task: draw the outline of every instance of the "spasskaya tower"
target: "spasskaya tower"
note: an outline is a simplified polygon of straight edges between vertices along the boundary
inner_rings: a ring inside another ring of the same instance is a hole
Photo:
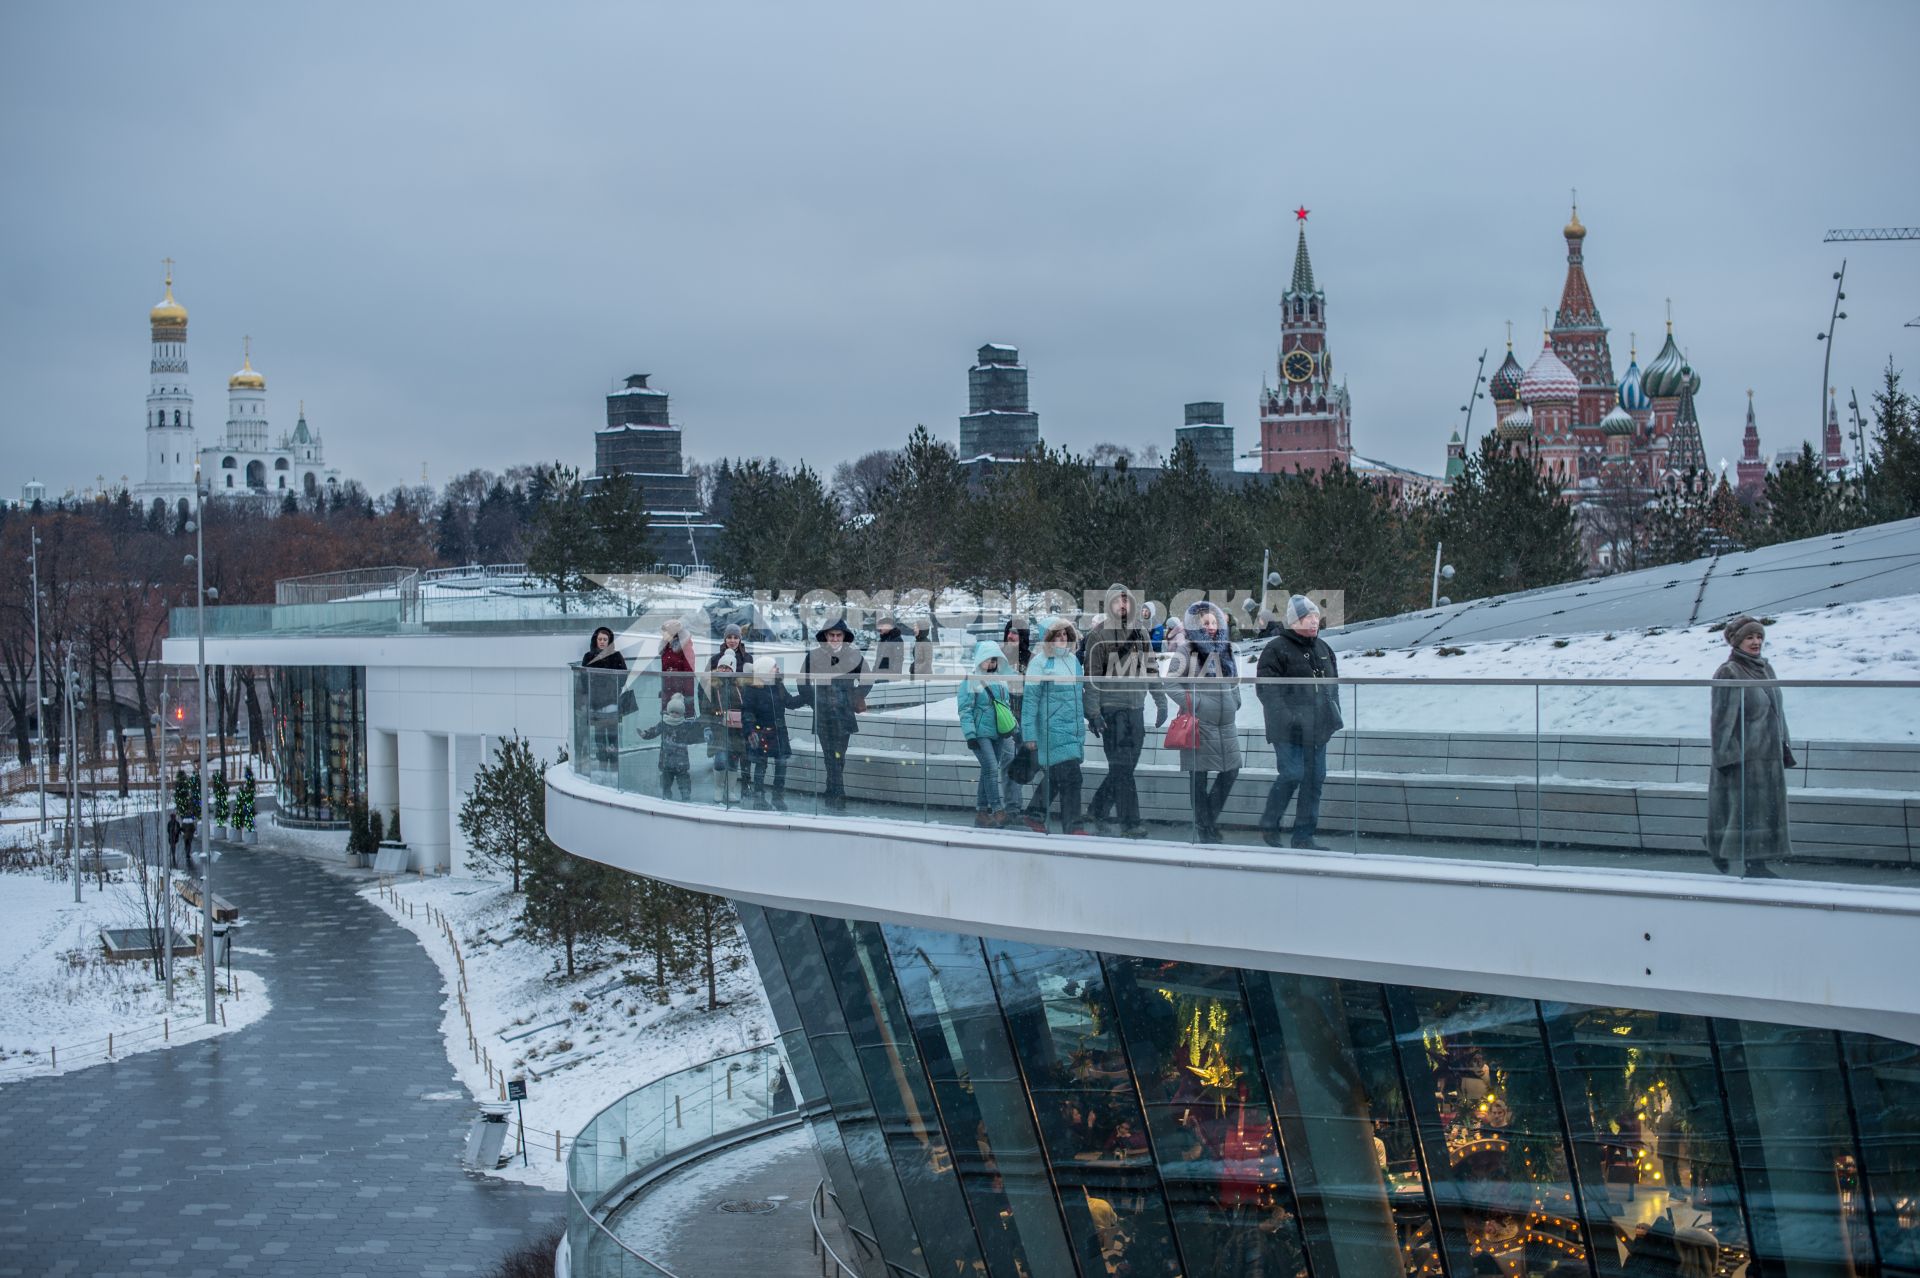
[[[1310,211],[1303,206],[1294,210],[1299,232],[1291,283],[1282,296],[1282,334],[1276,361],[1277,385],[1263,386],[1260,403],[1261,469],[1268,472],[1328,471],[1334,464],[1349,465],[1351,456],[1350,403],[1346,385],[1334,381],[1326,327],[1326,297],[1316,284],[1305,237],[1305,223]]]

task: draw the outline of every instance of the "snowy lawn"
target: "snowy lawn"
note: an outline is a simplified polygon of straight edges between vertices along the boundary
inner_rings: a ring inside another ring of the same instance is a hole
[[[459,1081],[476,1100],[500,1101],[503,1078],[525,1077],[529,1167],[516,1160],[497,1175],[554,1189],[565,1188],[566,1163],[555,1158],[554,1132],[566,1143],[598,1112],[626,1093],[679,1069],[773,1039],[772,1020],[742,941],[733,940],[719,958],[719,1011],[706,1013],[704,981],[694,974],[675,984],[668,1006],[656,1003],[648,986],[625,980],[628,969],[642,975],[652,970],[643,959],[604,967],[568,981],[560,975],[559,953],[518,936],[522,900],[501,882],[418,877],[396,880],[389,892],[373,886],[361,894],[415,933],[442,972],[446,996],[442,1026],[447,1052]],[[451,924],[465,961],[467,1000],[482,1059],[471,1050],[459,1000],[460,968],[431,906]]]
[[[99,929],[144,927],[136,883],[128,873],[110,875],[104,889],[89,878],[76,905],[70,883],[36,871],[0,872],[0,985],[8,994],[0,1003],[0,1083],[98,1064],[106,1060],[107,1036],[113,1034],[113,1058],[170,1046],[244,1028],[266,1014],[272,1005],[260,976],[245,967],[244,926],[235,927],[237,999],[228,993],[226,966],[217,972],[217,988],[227,1016],[225,1026],[206,1026],[199,963],[190,956],[175,957],[175,998],[170,1006],[150,963],[106,961],[99,939]],[[182,937],[198,932],[198,918],[180,905],[174,927]]]

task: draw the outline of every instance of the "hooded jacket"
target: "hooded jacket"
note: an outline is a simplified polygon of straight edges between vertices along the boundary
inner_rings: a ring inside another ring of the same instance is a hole
[[[754,661],[751,678],[740,688],[742,732],[748,752],[763,752],[766,758],[789,758],[792,752],[786,717],[787,708],[803,704],[803,699],[787,688],[777,665],[771,657]]]
[[[1078,639],[1068,624],[1070,649],[1057,655],[1051,645],[1043,642],[1028,666],[1020,715],[1023,740],[1036,744],[1036,763],[1042,767],[1083,759],[1086,724],[1079,680],[1083,670],[1070,645]],[[1046,618],[1039,632],[1042,636],[1066,623],[1060,618]]]
[[[982,669],[988,660],[1006,662],[999,644],[984,639],[977,642],[973,650],[971,671],[955,692],[962,736],[967,741],[999,739],[1000,735],[996,720],[995,703],[1013,707],[1007,679],[997,672],[989,673]]]
[[[1202,600],[1187,609],[1184,620],[1186,677],[1180,683],[1185,707],[1191,709],[1199,723],[1198,743],[1195,749],[1179,751],[1183,771],[1222,772],[1240,768],[1242,761],[1236,721],[1241,695],[1226,613],[1216,605]],[[1209,640],[1200,618],[1211,612],[1219,622],[1216,636]]]
[[[1163,714],[1167,698],[1159,686],[1152,642],[1137,595],[1117,582],[1106,590],[1103,614],[1099,624],[1086,638],[1084,667],[1087,677],[1083,699],[1085,713],[1090,719],[1108,710],[1140,710],[1143,697],[1150,697]],[[1123,595],[1134,603],[1125,622],[1118,621],[1113,604]]]
[[[865,705],[864,680],[867,669],[859,649],[853,645],[853,631],[842,621],[835,621],[817,633],[818,646],[807,653],[802,664],[798,693],[802,702],[813,709],[813,731],[821,739],[843,739],[858,731],[858,714]],[[839,634],[845,642],[837,654],[827,645],[828,634]]]

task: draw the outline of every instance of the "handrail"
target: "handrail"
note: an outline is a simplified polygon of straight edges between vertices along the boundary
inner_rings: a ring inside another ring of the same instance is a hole
[[[580,1209],[580,1215],[593,1224],[596,1229],[622,1251],[667,1278],[680,1278],[674,1272],[632,1248],[611,1231],[581,1199],[569,1175],[568,1192],[573,1201]],[[572,1239],[567,1242],[572,1247]]]
[[[839,1273],[852,1278],[861,1278],[860,1274],[839,1256],[825,1237],[822,1215],[824,1204],[826,1182],[823,1177],[818,1183],[809,1203],[809,1211],[814,1234],[815,1254],[822,1256],[822,1273],[826,1273],[826,1260],[830,1258]]]

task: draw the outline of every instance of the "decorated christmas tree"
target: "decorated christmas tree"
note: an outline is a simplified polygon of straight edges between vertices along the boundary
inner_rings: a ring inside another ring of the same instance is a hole
[[[211,779],[214,819],[217,825],[224,827],[231,825],[230,790],[229,783],[223,772],[216,772]]]
[[[198,820],[201,814],[201,783],[197,774],[189,774],[184,768],[177,773],[173,791],[175,813],[183,820]]]
[[[256,801],[256,781],[249,767],[238,785],[233,802],[233,827],[240,832],[251,832],[255,827]]]

